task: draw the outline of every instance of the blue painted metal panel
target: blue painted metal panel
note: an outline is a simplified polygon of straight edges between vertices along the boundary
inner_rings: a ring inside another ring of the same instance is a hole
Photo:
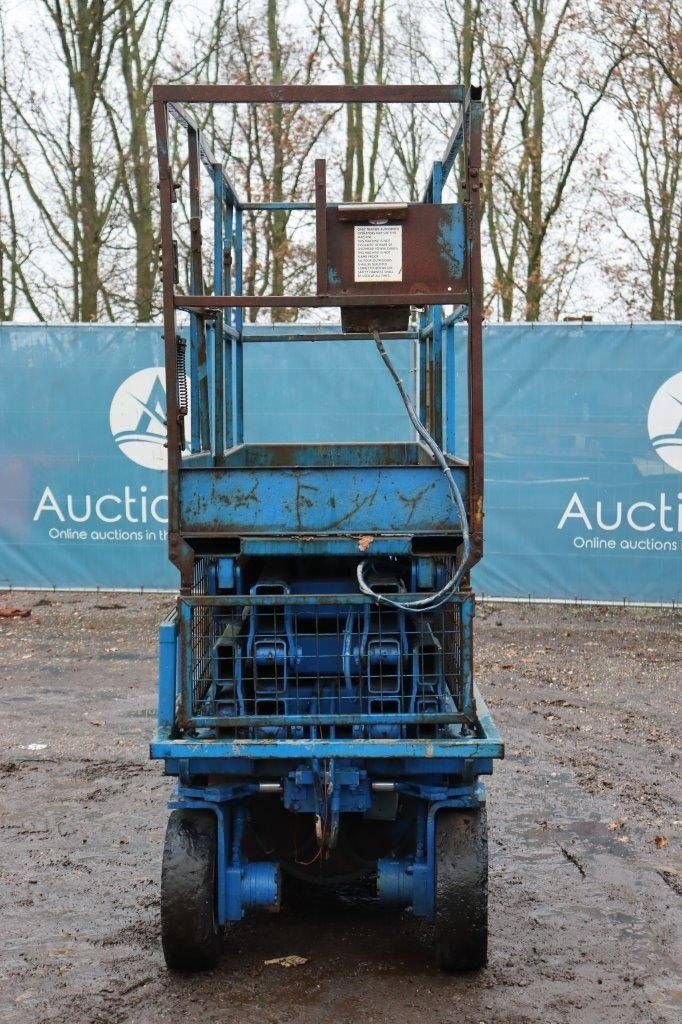
[[[191,763],[192,772],[197,775],[216,774],[236,776],[242,782],[235,782],[233,788],[239,785],[244,789],[243,795],[247,795],[247,787],[252,787],[257,779],[267,779],[279,773],[282,767],[281,761],[276,758],[270,760],[266,758],[250,759],[238,755],[227,758],[193,757]],[[376,776],[405,777],[409,775],[427,780],[423,782],[424,789],[442,787],[442,782],[437,779],[452,771],[452,760],[447,757],[426,758],[410,756],[400,758],[370,758],[364,762]],[[489,757],[477,757],[466,761],[467,768],[471,768],[472,777],[483,774],[492,774],[493,759]],[[187,760],[176,755],[165,759],[166,771],[170,776],[186,775]],[[166,757],[163,753],[151,753],[152,758]],[[502,756],[497,748],[496,758]]]
[[[295,555],[299,556],[328,555],[337,556],[358,555],[358,537],[327,537],[319,539],[307,537],[281,536],[279,537],[247,537],[242,539],[241,550],[243,554],[260,555]],[[411,537],[394,535],[385,537],[377,537],[372,541],[371,550],[372,555],[394,555],[411,553]]]
[[[442,205],[443,217],[441,231],[437,244],[443,257],[451,269],[453,278],[461,278],[464,273],[465,230],[464,217],[464,207],[460,204]],[[438,170],[437,175],[437,188],[434,196],[440,196],[442,189],[442,170]],[[442,166],[437,161],[434,165],[434,171]],[[438,203],[440,198],[434,198],[434,202]]]
[[[379,739],[357,740],[276,740],[238,740],[155,740],[150,746],[150,757],[158,759],[204,758],[211,761],[234,758],[249,760],[305,760],[311,758],[351,758],[356,761],[367,759],[402,759],[437,758],[441,759],[498,758],[503,755],[503,745],[498,741],[483,739],[383,740]]]
[[[175,722],[177,667],[177,628],[175,612],[172,618],[162,623],[159,629],[158,688],[157,721],[158,736],[166,738],[170,736]]]
[[[458,517],[441,470],[435,467],[415,467],[304,469],[260,469],[257,474],[248,469],[206,470],[183,470],[180,480],[181,524],[185,532],[225,530],[246,535],[316,533],[372,535],[383,532],[410,534],[458,531]],[[465,483],[463,470],[452,470],[463,493]]]

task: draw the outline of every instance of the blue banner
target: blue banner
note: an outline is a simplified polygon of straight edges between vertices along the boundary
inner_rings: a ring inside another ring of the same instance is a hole
[[[176,574],[165,558],[167,518],[164,435],[165,398],[160,330],[152,327],[4,325],[0,330],[4,371],[0,388],[0,472],[3,484],[0,494],[0,585],[17,587],[102,588],[176,587]]]
[[[486,499],[486,554],[473,580],[479,593],[502,597],[679,603],[682,591],[682,324],[621,325],[490,325],[485,332]],[[17,587],[175,589],[177,577],[166,556],[167,505],[165,475],[163,350],[158,326],[0,326],[4,371],[0,387],[0,586]],[[410,438],[410,426],[397,393],[371,342],[301,343],[246,345],[245,370],[245,432],[248,441],[400,440]],[[414,382],[408,343],[391,343],[405,379]],[[459,421],[458,452],[466,450],[465,424]],[[458,419],[465,406],[459,385],[455,394]],[[464,331],[457,338],[458,357],[463,358]]]
[[[682,593],[682,324],[490,326],[485,334],[486,496],[485,557],[476,574],[476,589],[493,596],[645,602],[680,602]]]

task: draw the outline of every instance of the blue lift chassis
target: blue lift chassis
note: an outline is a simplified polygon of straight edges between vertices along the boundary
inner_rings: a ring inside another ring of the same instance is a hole
[[[314,87],[161,86],[154,97],[160,179],[169,473],[169,553],[182,578],[176,609],[160,630],[158,728],[150,752],[177,781],[165,843],[161,890],[162,939],[167,965],[180,970],[208,969],[221,956],[223,933],[253,909],[275,911],[294,883],[347,889],[431,921],[437,961],[446,970],[479,969],[487,959],[487,830],[483,778],[503,752],[501,739],[472,678],[473,600],[468,573],[482,551],[481,283],[479,226],[480,93],[455,86]],[[458,102],[462,110],[442,159],[433,163],[422,204],[327,204],[325,161],[315,163],[315,203],[241,204],[224,170],[210,152],[187,104],[235,103]],[[410,443],[248,444],[243,433],[243,345],[309,339],[348,343],[372,338],[403,399],[415,433]],[[316,224],[317,295],[251,297],[243,294],[243,210],[312,209]],[[177,184],[169,157],[168,120],[172,115],[187,132],[190,218],[189,293],[178,294],[172,214]],[[341,327],[244,326],[243,308],[265,306],[340,306]],[[455,456],[454,324],[467,322],[468,456]],[[214,194],[212,294],[204,293],[200,195],[201,169],[207,170]],[[418,373],[418,398],[407,394],[384,345],[395,339],[410,340]],[[465,170],[460,203],[442,204],[442,187],[461,150]],[[380,256],[379,285],[363,276],[357,256],[362,246],[389,246]],[[188,338],[177,332],[177,309],[190,312]]]

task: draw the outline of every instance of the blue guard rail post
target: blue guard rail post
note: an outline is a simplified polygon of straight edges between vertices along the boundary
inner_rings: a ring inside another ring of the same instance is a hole
[[[157,731],[150,750],[178,780],[165,840],[161,888],[162,941],[167,965],[180,971],[210,968],[222,954],[224,934],[254,908],[276,911],[293,886],[350,887],[364,897],[408,910],[428,921],[438,964],[447,971],[477,969],[487,960],[487,829],[483,777],[503,754],[503,743],[472,677],[473,598],[468,573],[482,553],[483,499],[482,338],[480,223],[481,90],[456,86],[163,86],[153,90],[160,191],[169,485],[169,557],[181,572],[176,611],[160,626]],[[244,203],[208,146],[193,105],[290,104],[445,104],[458,112],[445,152],[431,167],[422,202],[335,203],[328,201],[325,160],[315,161],[315,202]],[[253,445],[244,435],[244,345],[310,339],[341,344],[375,344],[413,423],[411,442]],[[315,224],[317,289],[314,295],[244,295],[244,210],[307,210]],[[179,185],[169,146],[169,119],[179,123],[189,183],[188,290],[180,291],[174,211]],[[244,325],[245,307],[339,308],[338,327]],[[455,370],[467,375],[467,458],[456,455]],[[411,343],[418,384],[410,396],[389,355],[396,340]],[[213,238],[202,237],[202,187],[212,190]],[[467,321],[467,347],[462,367],[456,364],[454,323]],[[456,165],[462,169],[455,203],[443,203],[443,186]],[[178,311],[190,315],[187,336],[178,330]],[[207,251],[214,283],[205,291]]]

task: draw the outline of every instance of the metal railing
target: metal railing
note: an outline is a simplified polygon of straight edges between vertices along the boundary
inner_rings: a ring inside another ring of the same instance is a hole
[[[168,414],[169,496],[169,536],[171,560],[181,569],[183,589],[189,588],[193,563],[192,549],[183,543],[179,499],[179,479],[186,436],[182,397],[179,393],[177,312],[180,308],[190,313],[189,360],[191,427],[188,446],[194,458],[216,459],[243,442],[243,346],[249,340],[242,332],[245,307],[336,307],[396,305],[396,293],[332,291],[327,270],[326,202],[324,161],[317,161],[315,203],[242,203],[222,164],[212,152],[191,109],[196,104],[311,103],[460,104],[460,113],[440,160],[432,163],[423,197],[424,204],[442,204],[443,187],[461,152],[464,176],[460,188],[466,240],[466,264],[460,284],[446,291],[406,291],[399,295],[400,304],[424,308],[418,334],[420,395],[419,417],[439,443],[454,449],[453,408],[443,409],[443,394],[452,395],[451,381],[444,388],[444,374],[450,374],[454,362],[451,323],[443,317],[442,304],[455,305],[455,318],[467,320],[468,428],[468,510],[472,541],[472,565],[482,554],[483,478],[482,366],[482,288],[480,252],[480,183],[482,106],[480,89],[458,85],[296,86],[167,85],[154,87],[154,106],[160,190],[164,332]],[[245,295],[243,265],[243,212],[252,209],[316,210],[317,295]],[[175,179],[169,144],[169,121],[172,117],[186,133],[189,183],[189,291],[182,295],[177,288],[177,250],[174,239],[173,208],[179,183]],[[207,170],[213,193],[212,245],[214,274],[212,293],[205,292],[202,249],[200,175]]]

